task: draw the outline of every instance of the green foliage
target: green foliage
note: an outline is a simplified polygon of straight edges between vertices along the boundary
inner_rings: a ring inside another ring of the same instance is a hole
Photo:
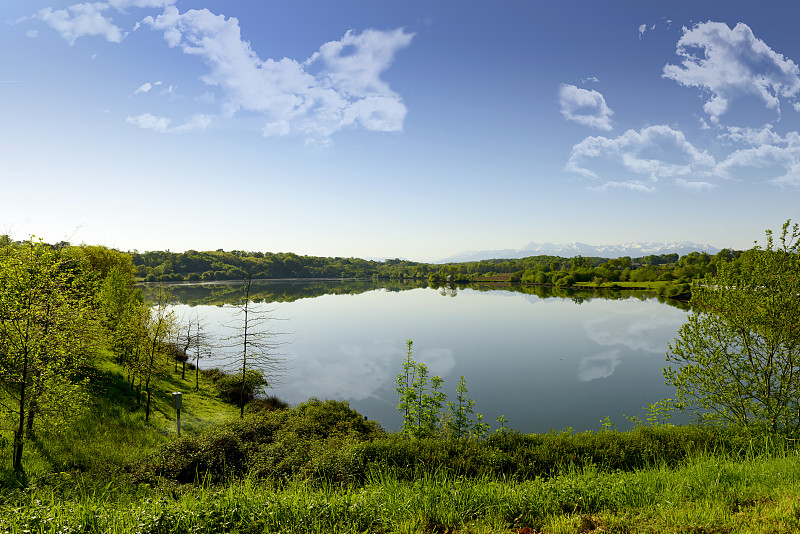
[[[371,440],[385,434],[377,423],[367,420],[345,402],[310,400],[291,409],[257,413],[244,419],[223,424],[196,437],[182,438],[163,445],[147,460],[137,467],[137,478],[142,481],[154,481],[160,477],[181,482],[209,479],[217,481],[239,476],[248,473],[253,477],[282,479],[293,476],[324,477],[341,462],[331,462],[333,457],[348,444]]]
[[[403,365],[403,372],[397,376],[397,391],[401,397],[397,408],[403,415],[403,423],[401,432],[416,437],[432,436],[438,432],[438,426],[443,404],[447,397],[441,390],[443,379],[438,376],[431,377],[429,385],[427,364],[417,362],[413,359],[412,350],[413,341],[408,339],[406,358]]]
[[[6,394],[0,405],[0,421],[3,432],[13,430],[13,468],[21,473],[24,443],[35,435],[35,421],[39,421],[45,428],[55,429],[82,411],[86,400],[86,380],[81,374],[82,368],[91,363],[95,353],[98,329],[93,278],[75,259],[63,251],[38,242],[30,241],[18,247],[7,246],[0,251],[0,390]]]
[[[221,399],[234,405],[240,408],[254,400],[256,395],[260,389],[268,384],[266,379],[260,371],[252,369],[246,371],[243,381],[241,372],[234,375],[225,375],[216,382]]]
[[[701,419],[710,419],[747,426],[765,427],[771,431],[795,432],[800,429],[800,316],[800,257],[798,253],[800,230],[787,221],[782,230],[779,247],[774,247],[771,231],[767,233],[767,246],[763,249],[757,246],[741,255],[736,262],[720,263],[714,276],[704,285],[693,290],[692,303],[695,310],[681,328],[667,355],[673,365],[664,369],[666,380],[677,388],[676,400]]]
[[[467,392],[466,379],[462,376],[456,389],[457,395],[455,402],[447,402],[448,412],[443,412],[443,406],[446,400],[446,394],[441,391],[443,380],[440,376],[431,377],[429,386],[427,365],[414,361],[412,351],[413,341],[409,339],[406,344],[407,348],[406,358],[403,364],[403,371],[396,377],[397,389],[399,395],[398,410],[404,415],[400,433],[417,438],[430,437],[440,435],[461,439],[473,436],[481,437],[488,432],[489,424],[482,422],[482,415],[474,413],[474,401],[466,396]]]

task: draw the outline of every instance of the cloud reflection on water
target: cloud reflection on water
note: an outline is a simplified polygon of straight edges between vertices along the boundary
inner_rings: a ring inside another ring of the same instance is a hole
[[[295,383],[301,382],[306,386],[297,392],[302,396],[304,391],[312,390],[318,398],[337,398],[357,401],[372,398],[394,405],[397,399],[384,399],[378,395],[379,391],[388,386],[393,386],[396,375],[400,372],[405,355],[405,346],[386,341],[375,341],[370,345],[340,345],[333,354],[302,358],[295,361],[289,374]],[[455,365],[455,360],[452,349],[438,348],[429,348],[415,351],[414,356],[416,360],[427,364],[430,371],[430,376],[439,375],[444,377],[452,371]]]
[[[619,349],[584,357],[580,360],[577,373],[579,381],[586,382],[611,376],[616,368],[621,362]]]
[[[619,311],[588,320],[583,323],[588,339],[604,347],[624,347],[634,352],[657,354],[664,354],[668,348],[667,332],[676,332],[686,318],[680,314],[665,314],[658,310],[654,310],[645,303],[631,300]],[[620,348],[582,358],[578,365],[577,376],[581,382],[610,377],[622,361]]]
[[[665,353],[667,349],[667,341],[664,335],[664,331],[677,331],[686,318],[681,315],[665,314],[654,311],[643,311],[638,305],[632,308],[586,321],[584,325],[588,338],[599,345],[606,346],[622,345],[636,351],[643,351],[653,353]]]

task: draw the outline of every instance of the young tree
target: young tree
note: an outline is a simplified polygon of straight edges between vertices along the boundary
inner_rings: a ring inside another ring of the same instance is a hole
[[[664,369],[667,382],[677,387],[677,402],[700,418],[720,420],[752,427],[763,427],[772,431],[780,430],[793,431],[800,429],[800,292],[800,257],[798,253],[800,230],[788,221],[783,226],[779,246],[775,245],[771,231],[767,231],[767,244],[763,249],[758,246],[744,253],[735,261],[719,264],[716,275],[707,279],[706,285],[693,289],[692,303],[694,310],[670,347],[666,357],[673,365]]]
[[[195,390],[199,390],[200,359],[208,359],[211,357],[213,348],[208,335],[205,330],[205,326],[199,315],[195,313],[194,317],[189,320],[191,332],[191,324],[194,328],[194,333],[191,337],[191,347],[195,368]]]
[[[139,370],[147,397],[146,403],[145,420],[149,421],[151,411],[152,387],[153,378],[166,370],[166,363],[170,347],[169,342],[177,328],[177,322],[173,311],[168,311],[169,293],[163,287],[159,286],[155,305],[147,316],[146,329],[146,346],[140,359]]]
[[[244,418],[244,408],[248,385],[247,378],[251,371],[258,371],[267,382],[266,386],[272,383],[281,375],[285,368],[285,360],[283,355],[277,351],[286,343],[277,339],[284,334],[267,329],[267,323],[277,320],[269,315],[270,311],[263,311],[254,306],[250,299],[252,284],[252,275],[248,274],[244,278],[244,293],[242,301],[235,307],[238,317],[235,323],[228,326],[236,332],[227,339],[229,346],[235,350],[228,366],[241,378],[240,391],[240,417]]]
[[[90,360],[95,352],[97,325],[91,282],[74,259],[63,254],[61,250],[31,240],[19,247],[7,246],[0,252],[0,385],[6,392],[1,409],[13,418],[13,470],[21,472],[25,439],[34,434],[34,420],[41,417],[51,430],[83,406],[86,395],[86,383],[78,378],[78,373]]]

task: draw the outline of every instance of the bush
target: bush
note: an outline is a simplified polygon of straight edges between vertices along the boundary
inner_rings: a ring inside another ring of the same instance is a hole
[[[219,380],[228,375],[223,371],[217,368],[210,368],[208,369],[202,369],[200,371],[203,375],[211,380],[215,383],[219,382]]]
[[[247,404],[245,408],[246,413],[256,414],[255,413],[287,409],[288,405],[287,403],[274,396],[269,396],[265,397],[256,397]]]
[[[244,376],[244,382],[241,373],[234,375],[225,375],[216,381],[219,391],[219,395],[222,400],[240,407],[252,401],[255,397],[256,392],[263,386],[268,384],[262,373],[256,370],[247,370]]]
[[[219,481],[249,473],[255,477],[282,479],[294,476],[315,477],[314,473],[331,473],[338,461],[330,460],[351,445],[386,435],[376,422],[366,420],[345,402],[311,400],[291,409],[262,412],[218,426],[204,433],[198,438],[184,437],[162,446],[136,469],[138,479],[148,481],[161,477],[183,483],[206,479],[213,481]]]

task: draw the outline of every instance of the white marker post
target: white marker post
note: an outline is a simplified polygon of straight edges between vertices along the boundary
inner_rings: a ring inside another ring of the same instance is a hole
[[[173,402],[176,409],[177,417],[177,433],[179,437],[181,434],[181,419],[182,397],[182,392],[173,392],[172,394],[173,398]]]

